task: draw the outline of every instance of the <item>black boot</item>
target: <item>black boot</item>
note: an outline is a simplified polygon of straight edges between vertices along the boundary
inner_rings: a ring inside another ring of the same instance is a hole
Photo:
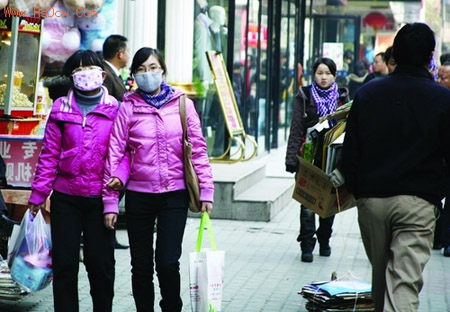
[[[121,244],[118,242],[116,237],[115,236],[114,247],[116,249],[128,249],[129,247],[130,246],[126,245]]]

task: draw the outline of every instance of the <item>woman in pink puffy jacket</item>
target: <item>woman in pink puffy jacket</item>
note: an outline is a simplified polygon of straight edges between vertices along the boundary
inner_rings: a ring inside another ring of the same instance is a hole
[[[179,261],[188,209],[188,195],[184,181],[182,131],[179,106],[183,93],[169,86],[164,80],[167,71],[165,63],[159,51],[145,47],[137,51],[132,61],[131,72],[134,77],[138,87],[137,91],[125,95],[112,131],[105,173],[105,189],[103,198],[105,211],[117,213],[118,207],[118,190],[126,184],[125,207],[132,266],[132,289],[137,311],[154,311],[153,257],[155,260],[156,268],[162,299],[160,303],[162,311],[181,311]],[[200,184],[200,199],[202,203],[202,212],[211,212],[213,199],[214,187],[207,151],[206,143],[202,133],[200,121],[191,100],[186,99],[186,110],[189,141],[193,144],[192,159]],[[126,153],[130,154],[129,166],[120,166]],[[155,223],[157,227],[156,247],[153,251],[153,235]]]
[[[88,275],[94,311],[111,311],[114,292],[114,232],[105,226],[105,220],[115,219],[117,215],[109,215],[103,210],[102,194],[104,167],[111,129],[118,110],[118,104],[115,98],[108,95],[108,91],[102,84],[105,77],[102,62],[93,51],[79,50],[69,57],[63,68],[63,73],[72,79],[73,85],[67,96],[59,98],[54,103],[48,119],[40,155],[29,200],[29,207],[34,213],[43,206],[51,191],[51,221],[53,276],[53,290],[54,310],[58,312],[79,311],[78,282],[80,239],[83,232],[83,243],[84,261]]]

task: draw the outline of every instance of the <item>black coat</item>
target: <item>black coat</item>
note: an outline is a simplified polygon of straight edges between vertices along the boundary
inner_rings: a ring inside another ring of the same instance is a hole
[[[393,73],[384,79],[375,80],[361,87],[356,94],[347,121],[341,168],[345,177],[347,188],[357,197],[387,197],[401,195],[416,195],[436,205],[440,205],[442,187],[446,173],[443,169],[443,159],[450,164],[450,91],[436,83],[426,69],[403,65],[399,65]]]

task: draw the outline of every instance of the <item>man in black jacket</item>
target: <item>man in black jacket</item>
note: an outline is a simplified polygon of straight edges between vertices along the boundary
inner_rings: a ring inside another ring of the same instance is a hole
[[[372,266],[372,293],[376,311],[417,311],[419,303],[419,293],[423,285],[422,272],[430,257],[437,211],[441,204],[443,184],[447,173],[443,169],[443,159],[450,164],[450,91],[434,82],[427,69],[434,52],[435,44],[434,33],[425,23],[406,24],[397,34],[394,40],[394,58],[398,65],[392,75],[363,86],[357,92],[348,118],[343,151],[342,168],[347,188],[357,197],[358,220],[365,249]]]

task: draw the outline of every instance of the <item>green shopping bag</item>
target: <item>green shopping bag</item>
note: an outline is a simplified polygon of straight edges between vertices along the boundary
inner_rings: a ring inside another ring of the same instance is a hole
[[[206,211],[201,218],[197,242],[196,251],[189,254],[190,295],[192,312],[222,312],[221,306],[223,290],[223,283],[224,261],[225,252],[221,250],[217,250],[210,220],[209,215]],[[209,236],[211,249],[201,249],[205,224],[207,228]]]

